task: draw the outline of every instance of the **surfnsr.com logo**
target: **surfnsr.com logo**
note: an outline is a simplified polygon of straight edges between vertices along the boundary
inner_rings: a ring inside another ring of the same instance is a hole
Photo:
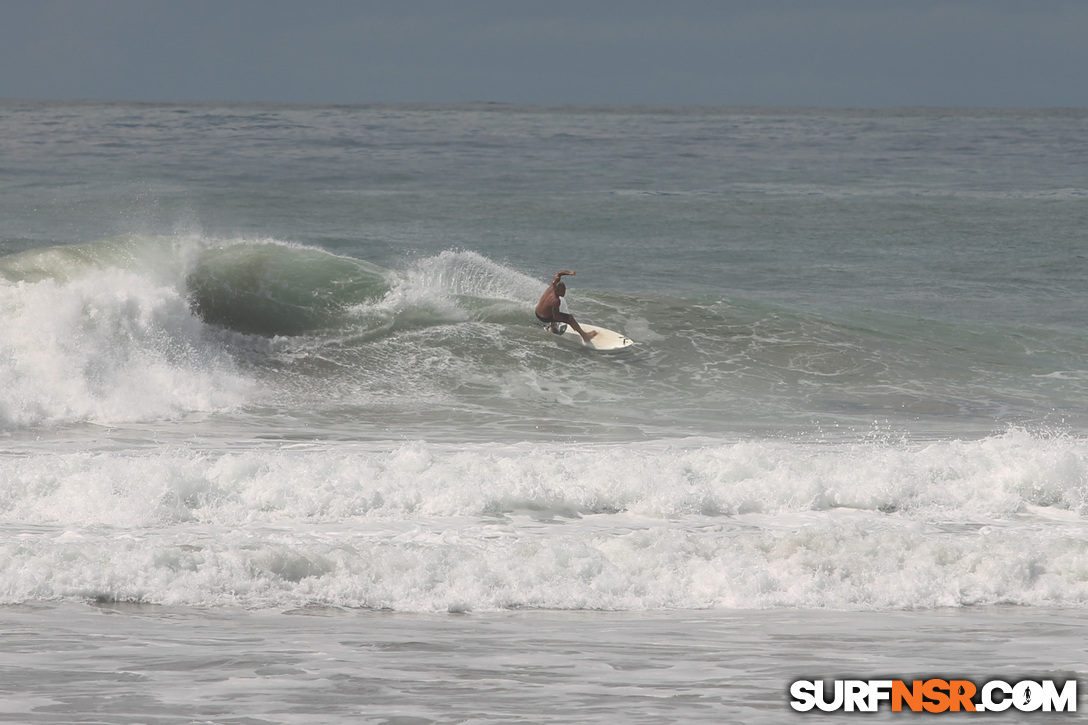
[[[1077,680],[1071,679],[1059,685],[1053,680],[1024,680],[1014,683],[997,680],[988,681],[980,687],[971,681],[962,679],[947,680],[933,678],[908,682],[901,680],[835,680],[829,689],[822,680],[797,680],[790,685],[791,708],[803,712],[813,711],[877,712],[883,702],[888,704],[893,712],[909,711],[934,713],[957,712],[1001,712],[1010,708],[1023,712],[1077,712]]]

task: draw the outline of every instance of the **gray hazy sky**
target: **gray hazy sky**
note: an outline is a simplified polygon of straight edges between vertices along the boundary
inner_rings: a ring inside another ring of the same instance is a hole
[[[552,104],[633,104],[893,106],[1088,107],[1088,0],[659,0],[97,0],[0,0],[0,98],[339,103],[423,102],[446,103],[481,101]]]

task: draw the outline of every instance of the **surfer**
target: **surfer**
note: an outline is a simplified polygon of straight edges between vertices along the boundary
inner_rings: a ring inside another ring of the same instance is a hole
[[[558,326],[562,323],[569,324],[587,342],[597,334],[596,330],[587,332],[582,329],[573,316],[569,313],[564,296],[567,289],[561,279],[564,275],[575,276],[576,271],[564,271],[560,270],[556,275],[536,306],[535,313],[538,320],[546,324],[548,330],[556,334],[561,334],[566,328]]]

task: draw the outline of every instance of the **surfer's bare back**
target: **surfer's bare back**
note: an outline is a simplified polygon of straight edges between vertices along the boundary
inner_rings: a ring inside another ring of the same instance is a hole
[[[538,320],[546,324],[549,331],[561,335],[562,329],[558,327],[556,323],[566,323],[575,329],[586,343],[598,333],[594,331],[585,332],[567,309],[565,298],[566,286],[561,280],[564,275],[575,276],[577,272],[560,270],[556,275],[536,306],[535,313]]]

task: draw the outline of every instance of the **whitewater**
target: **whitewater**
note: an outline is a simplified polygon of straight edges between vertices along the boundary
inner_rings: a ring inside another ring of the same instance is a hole
[[[3,103],[0,110],[0,618],[2,622],[0,720],[74,723],[93,711],[106,722],[303,721],[445,722],[782,721],[792,679],[844,676],[1076,676],[1088,667],[1080,642],[1088,622],[1088,350],[1084,334],[1088,136],[1082,111],[573,108],[498,106],[308,107]],[[605,356],[560,344],[536,324],[531,309],[556,269],[578,269],[567,285],[577,319],[624,331],[637,345]],[[363,683],[367,697],[342,688],[341,678]]]

